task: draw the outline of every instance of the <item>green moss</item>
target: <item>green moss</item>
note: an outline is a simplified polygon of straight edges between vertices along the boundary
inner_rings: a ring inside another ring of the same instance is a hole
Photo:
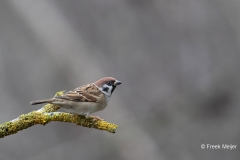
[[[109,123],[105,121],[98,120],[96,121],[92,118],[85,118],[84,116],[73,114],[62,112],[53,112],[59,109],[60,108],[56,105],[48,104],[41,109],[41,111],[33,111],[27,114],[23,114],[21,115],[16,119],[12,121],[0,124],[0,138],[2,138],[9,135],[14,134],[21,130],[28,128],[34,125],[39,124],[45,125],[50,122],[53,121],[57,121],[73,123],[85,127],[98,129],[107,131],[111,133],[115,133],[115,132],[118,127],[117,125]],[[64,93],[64,91],[60,91],[62,92],[57,92],[55,96],[58,96]]]

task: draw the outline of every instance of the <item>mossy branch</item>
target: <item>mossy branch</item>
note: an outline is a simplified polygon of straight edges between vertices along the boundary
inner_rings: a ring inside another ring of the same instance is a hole
[[[2,138],[9,135],[14,134],[21,130],[28,128],[34,125],[39,124],[45,125],[50,122],[53,121],[67,122],[74,123],[77,125],[80,125],[84,127],[95,128],[95,129],[104,130],[114,134],[118,126],[114,124],[112,124],[102,120],[95,120],[91,117],[87,118],[83,117],[85,116],[75,115],[70,113],[60,112],[54,112],[60,108],[56,105],[48,104],[39,109],[40,110],[30,112],[26,114],[21,115],[17,118],[11,121],[0,124],[0,138]],[[64,92],[59,92],[55,95],[60,95]]]

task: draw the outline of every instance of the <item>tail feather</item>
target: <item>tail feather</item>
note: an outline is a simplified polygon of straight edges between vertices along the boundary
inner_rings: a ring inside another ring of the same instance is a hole
[[[52,103],[54,101],[52,97],[51,99],[47,99],[41,100],[30,102],[31,105],[35,105],[45,103]]]

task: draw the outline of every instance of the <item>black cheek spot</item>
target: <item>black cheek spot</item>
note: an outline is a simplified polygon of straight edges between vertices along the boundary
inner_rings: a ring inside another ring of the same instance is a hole
[[[108,92],[109,88],[108,87],[104,87],[103,90],[103,91]]]

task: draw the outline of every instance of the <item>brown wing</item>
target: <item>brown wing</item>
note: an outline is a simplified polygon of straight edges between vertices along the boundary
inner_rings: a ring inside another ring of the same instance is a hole
[[[77,93],[88,93],[95,96],[98,96],[103,93],[93,84],[86,84],[88,85],[81,86],[73,90]]]
[[[60,96],[54,97],[56,98],[63,99],[71,101],[84,102],[97,102],[97,97],[95,97],[102,93],[101,92],[95,85],[91,84],[87,85],[81,86],[73,90],[74,91],[69,91]]]

